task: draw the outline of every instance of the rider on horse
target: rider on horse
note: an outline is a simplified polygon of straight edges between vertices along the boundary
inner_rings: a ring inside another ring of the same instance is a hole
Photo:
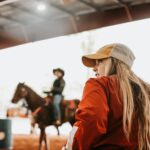
[[[53,86],[51,90],[52,91],[45,91],[43,92],[49,95],[50,93],[53,97],[54,113],[55,122],[56,124],[60,124],[61,122],[61,114],[60,105],[62,98],[62,93],[65,86],[65,82],[63,78],[64,74],[65,74],[63,70],[59,68],[55,69],[53,69],[53,72],[56,77],[57,77],[53,84]]]

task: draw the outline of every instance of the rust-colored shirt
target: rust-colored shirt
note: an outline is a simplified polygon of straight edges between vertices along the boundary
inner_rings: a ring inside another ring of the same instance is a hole
[[[132,137],[131,141],[129,143],[127,140],[123,131],[123,102],[119,93],[119,85],[118,83],[115,75],[111,76],[98,78],[91,78],[87,81],[84,89],[83,96],[76,113],[76,118],[77,122],[75,123],[72,131],[70,135],[70,140],[68,140],[68,150],[137,150],[137,123],[135,122],[134,128],[131,133]]]

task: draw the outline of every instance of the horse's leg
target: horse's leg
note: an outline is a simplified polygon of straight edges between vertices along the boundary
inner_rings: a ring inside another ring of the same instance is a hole
[[[57,130],[57,134],[59,137],[60,133],[59,130],[59,126],[57,125],[55,125],[55,126]]]
[[[35,134],[35,123],[31,123],[31,128],[30,132],[31,134]]]
[[[36,118],[33,118],[36,116],[31,116],[31,128],[30,133],[33,134],[35,133],[35,128],[36,122]]]
[[[41,150],[42,146],[42,143],[44,135],[44,129],[42,128],[40,128],[41,132],[40,132],[39,145],[39,150]]]
[[[44,133],[43,137],[45,144],[45,150],[48,150],[48,146],[46,132],[45,134],[45,130],[44,129]]]

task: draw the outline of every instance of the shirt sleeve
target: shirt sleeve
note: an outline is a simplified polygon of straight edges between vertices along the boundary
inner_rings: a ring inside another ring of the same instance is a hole
[[[75,128],[75,131],[74,132],[70,134],[69,138],[71,138],[70,143],[68,139],[68,145],[72,145],[66,150],[91,150],[97,143],[97,141],[99,141],[102,135],[106,133],[107,123],[107,117],[109,110],[107,102],[107,97],[103,88],[99,82],[96,79],[92,78],[88,80],[84,88],[83,95],[82,99],[76,112],[76,123],[74,124],[73,131]]]

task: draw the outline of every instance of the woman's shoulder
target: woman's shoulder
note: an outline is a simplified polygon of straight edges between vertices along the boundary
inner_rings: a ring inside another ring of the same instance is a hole
[[[86,84],[90,83],[88,84],[96,84],[107,85],[111,83],[112,84],[117,82],[117,76],[116,75],[112,75],[110,76],[105,76],[98,78],[89,78],[86,83]]]

